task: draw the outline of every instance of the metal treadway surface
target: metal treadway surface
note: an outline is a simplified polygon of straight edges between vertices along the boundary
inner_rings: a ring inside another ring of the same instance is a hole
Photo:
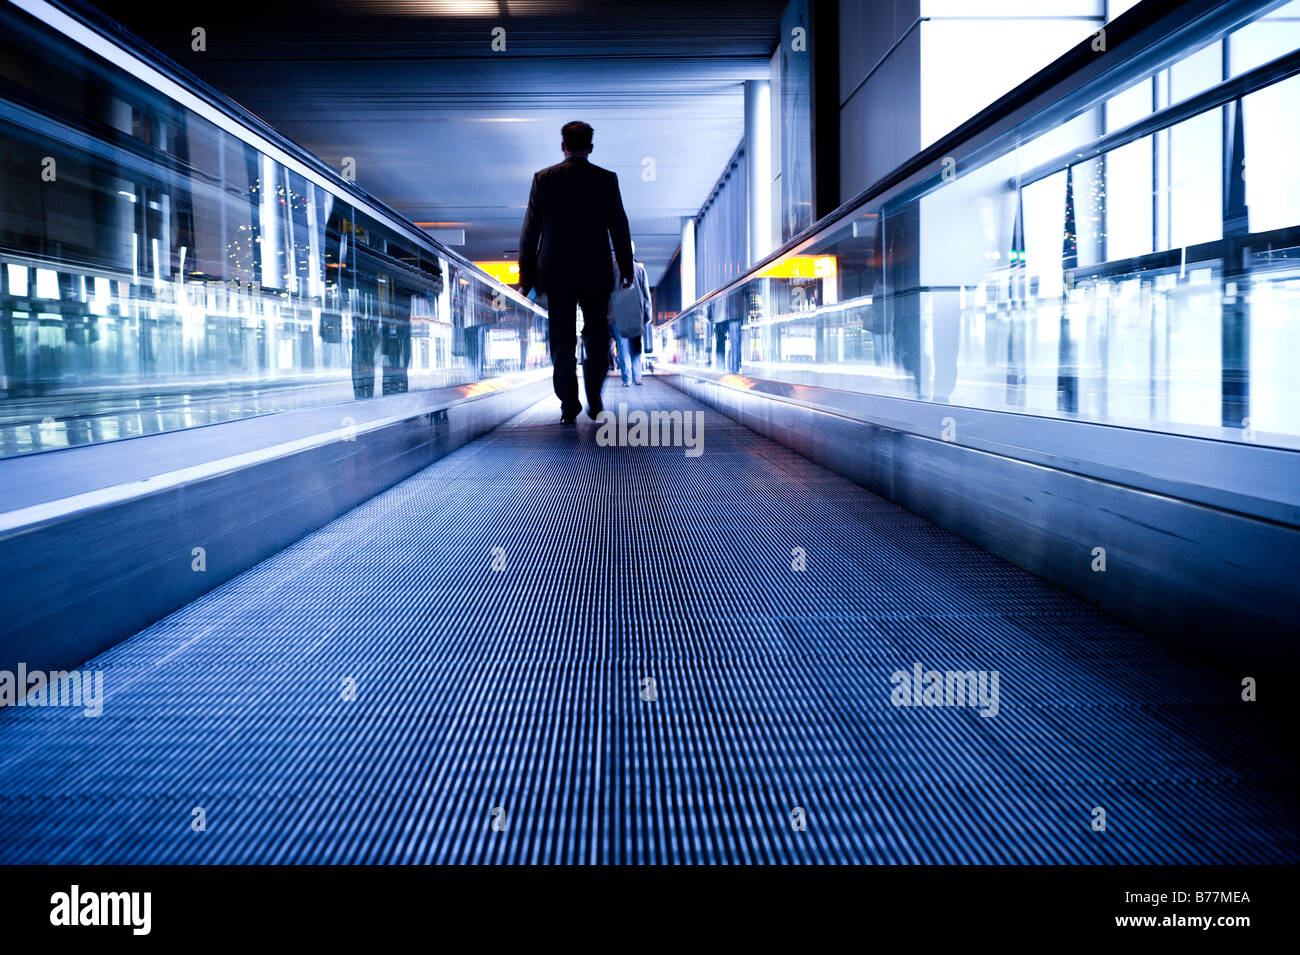
[[[1237,680],[1203,669],[1063,593],[707,409],[700,457],[673,448],[600,448],[592,421],[564,428],[552,398],[97,658],[107,689],[102,718],[60,708],[0,710],[0,861],[108,863],[487,862],[742,862],[1037,863],[1296,862],[1293,774],[1284,745],[1240,695]],[[890,674],[918,663],[937,670],[998,670],[999,713],[986,718],[970,707],[894,707]],[[704,409],[661,383],[625,390],[614,377],[605,390],[610,407]],[[1093,808],[1105,808],[1107,831],[1092,831]],[[807,569],[793,570],[795,548],[804,548]],[[647,676],[657,698],[641,699]]]

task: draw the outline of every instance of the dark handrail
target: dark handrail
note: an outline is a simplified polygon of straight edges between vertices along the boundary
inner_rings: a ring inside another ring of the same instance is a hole
[[[1074,151],[1041,164],[1018,176],[1017,181],[1024,187],[1102,154],[1109,152],[1156,132],[1195,116],[1231,102],[1300,73],[1300,50],[1296,50],[1213,86],[1195,95],[1152,113],[1093,141],[1082,153]]]
[[[240,125],[266,140],[329,181],[332,187],[398,223],[406,230],[410,239],[430,247],[462,267],[472,270],[485,283],[503,291],[519,303],[538,313],[545,311],[511,287],[501,283],[465,257],[430,235],[405,216],[385,204],[356,183],[345,178],[317,156],[286,137],[250,111],[225,95],[110,17],[82,0],[42,0],[126,51]]]

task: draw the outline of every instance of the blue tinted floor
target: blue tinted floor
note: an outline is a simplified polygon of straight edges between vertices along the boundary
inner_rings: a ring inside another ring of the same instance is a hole
[[[681,448],[599,448],[591,421],[565,430],[552,398],[96,659],[107,688],[104,716],[93,720],[66,709],[0,710],[0,862],[1297,862],[1295,770],[1261,710],[1239,701],[1237,679],[1202,669],[1036,579],[712,412],[704,411],[704,454],[687,458]],[[894,707],[890,675],[918,663],[926,669],[999,672],[998,714],[987,718],[969,706]],[[633,407],[701,408],[661,383],[624,391],[614,379],[606,397]],[[1091,829],[1095,807],[1106,810],[1106,832]],[[804,548],[806,570],[792,569],[794,548]]]

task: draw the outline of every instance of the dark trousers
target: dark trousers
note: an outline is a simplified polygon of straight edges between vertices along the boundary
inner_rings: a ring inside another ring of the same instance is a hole
[[[610,295],[609,291],[548,290],[549,344],[553,368],[554,389],[562,404],[562,412],[575,414],[581,409],[576,376],[576,308],[581,303],[584,316],[582,335],[585,348],[584,379],[589,408],[596,412],[602,409],[601,390],[607,373],[610,335],[607,315]]]

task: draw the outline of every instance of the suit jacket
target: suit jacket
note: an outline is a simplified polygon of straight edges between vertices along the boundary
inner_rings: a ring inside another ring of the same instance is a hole
[[[519,245],[521,288],[548,292],[558,289],[577,291],[612,291],[615,285],[610,264],[610,239],[621,274],[632,278],[634,273],[629,228],[619,189],[617,174],[592,164],[584,157],[568,157],[562,162],[535,173]]]

